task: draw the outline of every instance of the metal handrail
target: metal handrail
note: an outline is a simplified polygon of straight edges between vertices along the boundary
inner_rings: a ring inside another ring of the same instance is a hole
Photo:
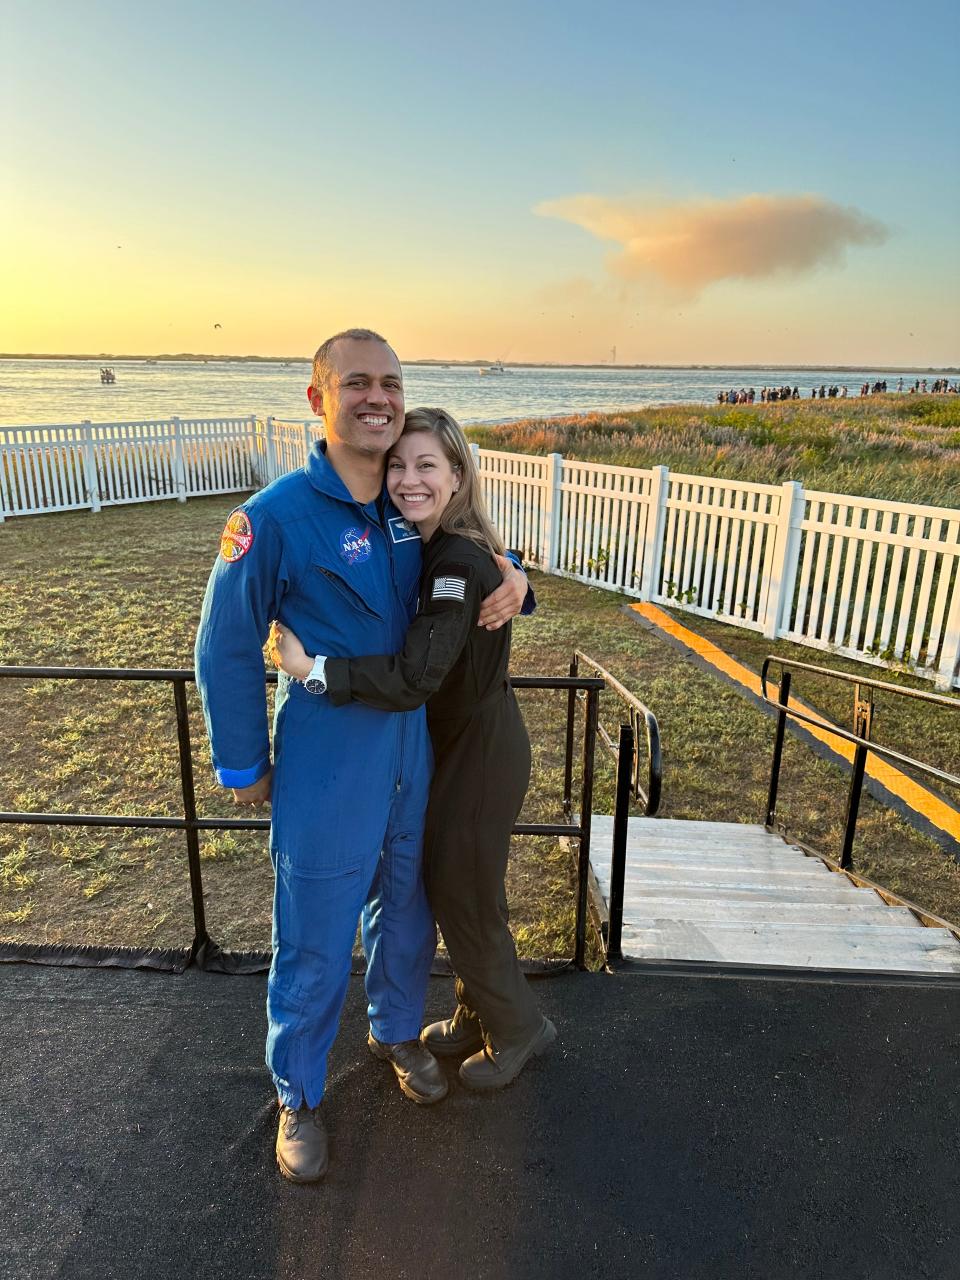
[[[196,680],[192,669],[142,669],[0,665],[0,678],[107,680],[159,682],[173,684],[183,811],[182,817],[47,813],[16,811],[0,811],[0,824],[172,829],[185,832],[194,922],[194,935],[187,962],[209,970],[233,972],[235,966],[225,962],[221,948],[210,938],[206,924],[198,832],[221,830],[268,830],[269,818],[201,818],[197,816],[186,686]],[[579,841],[577,901],[574,963],[581,969],[585,967],[588,882],[595,750],[599,695],[605,684],[601,679],[588,677],[517,677],[509,678],[515,688],[567,689],[572,700],[581,691],[587,698],[587,715],[584,731],[579,823],[572,822],[569,805],[564,806],[568,821],[556,824],[517,823],[512,830],[515,835],[561,835]],[[277,683],[277,673],[265,670],[265,683]]]
[[[658,722],[650,709],[600,664],[582,651],[577,650],[573,658],[578,667],[580,663],[588,664],[611,691],[617,694],[621,701],[627,704],[630,712],[630,725],[636,738],[638,725],[643,722],[647,744],[647,782],[645,792],[640,785],[640,767],[639,755],[635,753],[632,774],[633,798],[643,800],[643,816],[654,816],[659,809],[662,787],[662,757]],[[604,743],[615,756],[619,754],[619,747],[600,725],[597,729]]]
[[[622,959],[622,923],[630,799],[643,800],[643,816],[654,816],[659,808],[662,790],[662,755],[658,721],[648,707],[593,658],[577,649],[570,665],[571,676],[578,675],[580,663],[589,665],[604,683],[628,708],[628,721],[620,724],[618,742],[598,723],[598,736],[617,761],[617,772],[612,839],[610,882],[605,928],[601,928],[607,962]],[[647,749],[646,790],[640,786],[640,759],[636,746],[641,720],[644,727]],[[568,745],[568,771],[565,781],[565,799],[570,793],[569,749]],[[568,744],[573,723],[568,717]]]
[[[771,769],[766,818],[767,827],[774,826],[785,730],[787,718],[808,724],[850,743],[855,747],[850,788],[848,794],[843,843],[839,863],[841,869],[848,870],[852,864],[852,853],[867,758],[870,752],[918,771],[941,782],[960,787],[960,777],[872,741],[871,734],[874,711],[872,690],[877,690],[897,696],[911,698],[960,712],[960,700],[921,690],[909,689],[893,684],[769,654],[764,660],[761,671],[761,697],[763,702],[778,709],[777,727]],[[853,733],[826,720],[789,706],[792,670],[804,671],[854,686]],[[782,667],[777,699],[770,697],[767,686],[768,673],[771,663]]]
[[[779,700],[772,699],[767,692],[767,673],[771,661],[785,668],[803,670],[852,684],[858,690],[863,687],[885,691],[899,696],[912,697],[922,701],[956,710],[960,708],[960,700],[920,690],[908,689],[887,682],[861,678],[853,674],[768,655],[761,668],[761,696],[768,705],[779,706]],[[843,729],[821,718],[791,709],[788,713],[790,717],[829,731],[829,733],[853,744],[864,744],[877,755],[918,770],[949,785],[960,785],[960,777],[918,760],[852,732]],[[855,691],[855,705],[860,701],[859,693]]]

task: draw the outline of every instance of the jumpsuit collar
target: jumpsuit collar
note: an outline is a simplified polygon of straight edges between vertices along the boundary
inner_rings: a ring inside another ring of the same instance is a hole
[[[324,495],[349,504],[362,506],[365,510],[374,507],[381,513],[381,519],[384,512],[392,515],[397,514],[387,494],[385,481],[379,497],[369,504],[361,504],[351,494],[341,478],[327,458],[325,441],[317,441],[311,447],[304,470],[312,486]]]

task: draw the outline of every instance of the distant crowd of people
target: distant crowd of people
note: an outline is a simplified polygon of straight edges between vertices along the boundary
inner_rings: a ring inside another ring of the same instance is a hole
[[[938,378],[932,382],[929,389],[931,394],[960,394],[960,383],[956,380],[952,383],[946,378]],[[916,381],[909,391],[927,393],[927,378]]]
[[[909,394],[960,394],[960,382],[943,377],[933,380],[928,387],[928,378],[918,378],[906,389]],[[754,404],[757,400],[757,393],[754,387],[722,390],[717,393],[717,403],[731,405]],[[799,400],[801,396],[798,386],[762,387],[759,396],[760,403],[767,403],[788,400]],[[845,385],[821,385],[810,390],[810,399],[847,398],[849,388]],[[888,389],[887,379],[867,381],[860,385],[860,397],[886,393]],[[904,392],[904,378],[899,377],[896,390],[899,394]]]
[[[800,399],[799,387],[782,386],[769,388],[763,387],[760,392],[759,398],[762,403],[795,399]],[[754,387],[736,390],[720,391],[717,397],[718,403],[735,404],[754,404],[758,396]]]

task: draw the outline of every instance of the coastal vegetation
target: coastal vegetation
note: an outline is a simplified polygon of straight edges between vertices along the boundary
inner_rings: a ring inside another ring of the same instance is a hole
[[[4,663],[125,668],[189,667],[202,595],[230,498],[212,497],[178,504],[158,503],[8,521],[0,531],[5,569],[0,588],[0,654]],[[616,594],[537,574],[538,614],[514,625],[514,674],[565,674],[574,647],[592,654],[653,708],[661,723],[665,764],[663,816],[758,823],[763,814],[773,726],[757,709],[636,623]],[[157,683],[0,680],[0,712],[7,727],[7,750],[0,765],[0,808],[7,810],[175,815],[181,808],[171,687]],[[0,830],[0,936],[17,941],[185,946],[193,934],[183,835],[169,831],[3,826]],[[215,832],[202,834],[201,851],[209,930],[221,946],[258,950],[269,945],[271,871],[263,833]],[[953,857],[878,803],[865,798],[855,857],[856,869],[943,917],[960,920],[960,871]],[[510,874],[511,914],[522,954],[529,956],[571,954],[573,918],[572,858],[555,841],[517,839]],[[841,771],[792,738],[787,743],[779,815],[796,835],[831,854],[840,848],[846,781]],[[562,788],[565,694],[520,692],[533,746],[534,775],[523,820],[558,822]],[[949,770],[960,756],[957,715],[892,700],[878,711],[878,739]],[[229,797],[213,783],[198,700],[190,696],[198,806],[202,816],[236,815]],[[683,617],[756,669],[770,644],[754,634]],[[804,683],[801,693],[841,724],[849,724],[848,692]],[[612,812],[612,762],[601,752],[596,811]],[[810,652],[778,641],[775,651],[808,659]],[[930,685],[903,674],[895,678],[924,689]]]
[[[960,397],[889,394],[841,400],[802,400],[750,405],[702,407],[678,406],[544,419],[533,418],[502,425],[469,428],[468,435],[484,448],[543,455],[555,451],[570,459],[643,468],[661,464],[682,473],[762,483],[798,481],[810,489],[898,501],[953,507],[960,505]]]

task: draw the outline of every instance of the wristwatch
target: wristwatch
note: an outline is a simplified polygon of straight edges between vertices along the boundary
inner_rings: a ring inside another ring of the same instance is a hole
[[[325,676],[325,669],[326,657],[318,655],[314,660],[313,666],[310,672],[302,682],[304,687],[309,693],[318,695],[326,692],[327,686]]]

